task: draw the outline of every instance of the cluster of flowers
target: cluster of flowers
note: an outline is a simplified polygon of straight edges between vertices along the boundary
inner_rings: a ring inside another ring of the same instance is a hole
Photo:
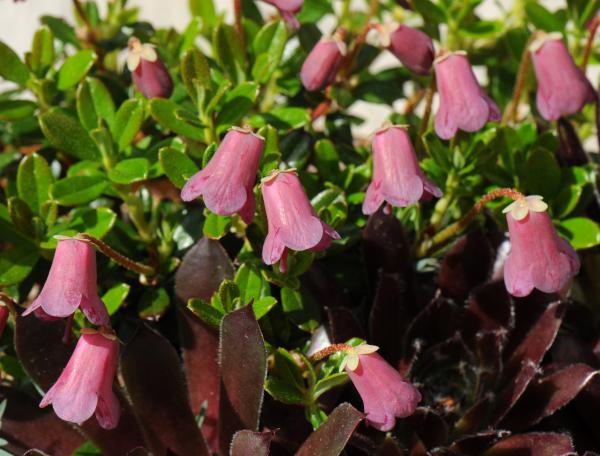
[[[58,417],[81,424],[95,413],[101,426],[108,429],[116,427],[121,408],[112,388],[118,361],[119,344],[109,326],[109,316],[96,291],[95,251],[87,243],[73,239],[59,241],[47,281],[40,295],[24,313],[47,319],[69,317],[78,307],[99,330],[84,330],[70,360],[57,382],[45,395],[40,406],[52,404]],[[464,51],[440,51],[436,59],[432,40],[422,32],[404,25],[389,27],[377,25],[382,45],[390,50],[404,65],[417,74],[426,74],[434,67],[440,103],[434,122],[435,131],[443,139],[452,138],[458,130],[472,132],[481,129],[489,120],[500,120],[498,106],[481,90]],[[508,291],[515,296],[526,296],[535,288],[545,292],[563,292],[579,269],[579,260],[571,246],[556,233],[541,196],[520,197],[505,209],[512,248],[505,262],[504,275]],[[185,202],[203,196],[204,204],[214,213],[226,216],[238,214],[247,225],[252,222],[256,206],[253,190],[265,139],[249,130],[234,127],[226,135],[207,166],[189,179],[180,195]],[[263,245],[262,258],[269,265],[279,262],[280,271],[285,272],[288,249],[321,251],[341,236],[336,231],[318,218],[294,169],[274,171],[260,182],[268,223],[268,233]],[[389,212],[391,206],[405,207],[443,194],[421,171],[406,126],[388,125],[375,132],[372,144],[374,168],[372,181],[367,189],[363,205],[364,215],[373,214],[385,203],[384,210]],[[383,431],[392,430],[396,418],[411,415],[421,398],[417,389],[376,353],[377,347],[364,344],[356,348],[345,346],[347,356],[343,366],[362,397],[368,423]],[[576,112],[597,96],[590,84],[574,63],[559,34],[540,34],[530,47],[538,83],[537,105],[541,115],[550,120]],[[136,86],[146,97],[168,97],[174,87],[169,73],[153,47],[134,38],[129,41],[128,66]],[[299,75],[306,90],[319,90],[334,82],[347,54],[342,32],[320,40],[307,57]],[[303,1],[264,0],[276,7],[293,28],[299,25],[294,15],[302,8]]]

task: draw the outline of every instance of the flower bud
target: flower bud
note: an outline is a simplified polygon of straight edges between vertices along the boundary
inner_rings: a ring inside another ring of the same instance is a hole
[[[158,97],[167,98],[171,95],[173,87],[173,82],[167,69],[163,63],[159,58],[157,53],[153,46],[147,43],[143,44],[136,38],[132,37],[129,41],[128,47],[127,66],[132,75],[133,80],[137,88],[143,93],[146,98],[151,98]]]
[[[536,98],[537,109],[546,120],[555,120],[564,115],[569,115],[579,112],[586,103],[595,101],[595,91],[579,67],[575,64],[564,43],[560,33],[553,33],[547,34],[539,31],[539,36],[529,47],[536,77],[538,84]]]
[[[438,111],[436,112],[434,125],[436,133],[443,139],[449,139],[455,136],[458,129],[469,132],[473,132],[479,130],[489,121],[501,120],[501,114],[496,104],[482,90],[477,81],[464,51],[450,52],[445,51],[434,63],[437,86],[440,100]]]
[[[520,297],[529,295],[534,288],[546,293],[564,293],[571,280],[579,271],[580,263],[576,253],[569,243],[558,235],[546,210],[548,206],[542,201],[542,197],[533,195],[514,202],[504,209],[508,224],[511,249],[506,259],[504,267],[504,279],[507,290],[514,296]]]
[[[253,190],[260,159],[264,146],[264,139],[250,131],[234,127],[227,134],[206,167],[190,178],[181,191],[181,197],[183,201],[190,201],[202,195],[206,208],[219,215],[228,216],[238,213],[247,225],[253,220],[255,208],[255,201]]]
[[[282,17],[288,24],[291,28],[296,30],[300,27],[300,23],[295,16],[302,8],[304,0],[262,0],[276,7]]]
[[[346,54],[346,47],[344,42],[336,36],[329,38],[323,38],[316,44],[307,57],[302,66],[300,75],[303,86],[310,91],[319,90],[334,82],[338,71]]]
[[[118,424],[121,412],[120,404],[112,388],[118,362],[119,343],[116,339],[99,333],[82,333],[75,349],[65,368],[56,382],[45,395],[40,403],[40,407],[45,407],[51,403],[57,416],[66,421],[81,424],[90,418],[94,413],[101,427],[105,429],[114,429]]]
[[[39,309],[49,316],[62,318],[72,315],[78,307],[90,322],[97,325],[105,325],[109,323],[109,317],[106,307],[97,294],[95,250],[85,242],[74,239],[59,240],[47,279],[41,292],[32,304],[23,312],[23,317]]]
[[[401,24],[395,26],[388,34],[387,39],[384,34],[384,44],[401,62],[405,66],[411,71],[416,74],[423,75],[429,73],[435,54],[433,42],[429,36],[420,30]]]
[[[339,234],[332,228],[317,217],[300,182],[294,170],[277,171],[261,181],[262,192],[268,223],[268,233],[264,243],[262,253],[263,261],[267,264],[273,264],[280,260],[280,270],[285,273],[286,267],[287,248],[298,251],[311,250],[316,251],[326,249],[330,244],[332,239],[340,239]]]
[[[363,400],[363,406],[367,424],[381,431],[388,432],[395,426],[396,418],[403,418],[412,415],[421,399],[421,394],[412,384],[404,379],[397,370],[384,360],[376,351],[379,347],[363,344],[349,351],[348,355],[344,362],[344,369]]]
[[[405,126],[389,126],[381,129],[375,133],[372,144],[373,154],[373,178],[367,190],[363,204],[363,213],[367,215],[375,213],[384,201],[396,207],[405,207],[416,203],[421,200],[429,200],[432,196],[439,197],[443,194],[440,189],[428,179],[420,168],[412,145]]]

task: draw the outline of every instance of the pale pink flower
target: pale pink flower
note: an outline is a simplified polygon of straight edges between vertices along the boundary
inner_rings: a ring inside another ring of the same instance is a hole
[[[344,361],[343,367],[363,400],[363,406],[367,424],[381,431],[386,432],[392,430],[396,422],[396,418],[404,418],[412,415],[421,399],[421,394],[412,384],[404,379],[397,370],[388,363],[376,352],[379,347],[364,344],[347,351],[348,355]]]
[[[537,109],[546,120],[555,120],[564,115],[569,115],[579,112],[585,104],[595,100],[595,91],[580,68],[574,62],[562,39],[562,35],[558,33],[546,34],[542,32],[538,32],[540,36],[531,44],[529,50],[531,54],[538,85],[536,99]]]
[[[501,120],[501,114],[498,107],[485,93],[481,88],[474,74],[464,51],[450,52],[445,51],[434,63],[437,86],[440,102],[435,118],[434,125],[436,133],[443,139],[451,139],[459,129],[468,132],[474,132],[481,129],[489,121]]]
[[[119,402],[112,388],[118,362],[119,343],[114,337],[98,333],[83,332],[67,365],[56,382],[45,395],[40,404],[40,408],[51,404],[57,416],[66,421],[81,424],[95,414],[100,426],[105,429],[112,429],[116,427],[119,421],[121,410]]]
[[[339,233],[318,218],[294,170],[287,170],[275,172],[262,180],[262,192],[268,223],[268,233],[264,243],[262,253],[263,261],[269,265],[281,260],[280,265],[280,270],[285,273],[286,267],[287,248],[297,251],[311,250],[316,251],[326,249],[330,244],[332,239],[340,239]]]
[[[520,297],[529,295],[534,288],[546,293],[564,293],[571,280],[579,271],[580,263],[576,253],[569,243],[558,235],[546,210],[548,206],[542,201],[542,197],[533,195],[514,202],[504,210],[508,224],[511,249],[506,259],[504,267],[504,278],[507,290],[514,296]]]
[[[260,159],[264,146],[264,139],[248,130],[241,129],[234,127],[228,132],[207,166],[189,179],[181,191],[181,197],[183,201],[190,201],[202,195],[205,204],[209,210],[219,215],[228,216],[238,213],[247,225],[251,222],[255,212],[255,201],[253,190]]]
[[[338,71],[346,54],[346,47],[344,42],[336,35],[332,37],[322,38],[313,48],[305,60],[301,68],[300,77],[303,85],[307,90],[312,91],[319,90],[334,82]]]
[[[169,73],[163,62],[159,58],[157,53],[153,46],[149,44],[141,44],[138,38],[133,37],[129,41],[127,61],[127,66],[132,75],[132,78],[137,88],[143,93],[146,98],[152,98],[156,97],[169,98],[173,89],[173,83]]]
[[[301,10],[305,0],[262,0],[276,7],[284,20],[286,21],[291,28],[296,29],[300,28],[300,24],[295,15]]]
[[[106,307],[97,294],[97,280],[95,250],[86,242],[73,239],[61,239],[58,243],[47,279],[41,292],[32,304],[24,311],[23,317],[39,309],[51,317],[69,317],[78,307],[90,322],[97,325],[105,325],[109,323],[109,317]]]
[[[429,200],[432,196],[439,197],[443,194],[438,187],[429,180],[421,170],[408,134],[406,127],[397,125],[382,128],[375,133],[372,144],[373,154],[373,178],[367,190],[363,204],[363,213],[367,215],[375,213],[384,201],[396,207],[405,207],[421,200]]]

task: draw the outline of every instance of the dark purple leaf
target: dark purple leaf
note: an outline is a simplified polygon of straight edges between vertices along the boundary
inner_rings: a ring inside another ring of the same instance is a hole
[[[583,165],[589,163],[589,159],[586,154],[583,148],[580,140],[570,121],[563,117],[560,117],[557,123],[557,127],[559,143],[559,147],[556,154],[559,162],[562,167]]]
[[[275,453],[276,448],[286,453],[293,454],[301,445],[312,432],[312,427],[306,419],[304,412],[304,407],[295,405],[284,404],[273,399],[271,399],[267,396],[261,412],[261,424],[266,428],[273,429],[277,429],[272,445]]]
[[[444,257],[437,278],[437,283],[443,294],[460,301],[464,300],[475,286],[483,283],[489,276],[493,266],[494,252],[482,229],[475,229],[459,239],[455,243]]]
[[[269,456],[270,445],[275,435],[275,431],[256,432],[247,430],[243,430],[235,433],[232,440],[230,451],[230,456]]]
[[[326,310],[328,317],[330,332],[333,343],[343,343],[354,337],[366,338],[365,333],[361,325],[350,309],[339,307],[326,308]]]
[[[506,289],[503,281],[495,281],[483,285],[476,288],[472,293],[468,301],[463,327],[463,335],[467,341],[472,342],[476,332],[482,331],[508,330],[514,326],[514,313],[512,301]]]
[[[68,423],[59,419],[50,409],[39,409],[39,398],[34,398],[16,390],[3,387],[0,390],[0,401],[7,400],[6,408],[2,417],[2,425],[0,429],[0,437],[9,442],[2,448],[15,454],[21,454],[29,448],[35,448],[49,454],[70,454],[78,447],[85,442],[85,438]]]
[[[387,437],[383,442],[377,451],[376,456],[404,456],[404,452],[392,437]]]
[[[475,351],[479,364],[479,391],[486,391],[490,388],[493,388],[502,370],[502,353],[506,339],[506,331],[501,329],[493,331],[481,331],[476,334]]]
[[[142,447],[138,447],[127,453],[127,456],[152,456],[152,454],[146,449]]]
[[[568,435],[553,433],[528,433],[508,437],[495,444],[494,446],[484,453],[484,456],[563,456],[574,452],[574,448],[571,440]]]
[[[318,261],[315,261],[308,270],[301,278],[303,286],[307,288],[311,295],[318,297],[322,302],[326,302],[328,307],[351,307],[351,304],[344,293],[342,288],[336,278],[325,265]]]
[[[267,371],[267,358],[262,334],[251,306],[246,306],[227,315],[223,319],[221,326],[219,358],[221,377],[219,413],[219,441],[222,454],[226,454],[233,436],[237,431],[246,429],[257,431],[264,390],[264,383]]]
[[[75,345],[73,337],[67,345],[62,342],[65,329],[65,324],[63,320],[51,321],[43,321],[31,315],[26,317],[17,317],[15,321],[15,348],[20,361],[32,380],[39,385],[42,390],[47,390],[53,385],[66,365]],[[109,431],[102,429],[93,416],[81,426],[82,432],[99,448],[106,454],[123,454],[133,448],[145,445],[138,423],[134,417],[127,400],[116,390],[122,409],[121,416],[117,428]]]
[[[520,399],[500,423],[500,427],[505,427],[516,431],[525,429],[535,424],[544,418],[551,415],[574,399],[580,392],[598,372],[598,371],[584,364],[574,364],[566,368],[545,377],[532,381]]]
[[[185,255],[179,267],[175,276],[175,291],[177,296],[185,303],[192,298],[198,298],[206,300],[210,300],[211,296],[218,288],[224,278],[233,279],[234,271],[233,266],[226,252],[223,248],[218,240],[202,237]]]
[[[446,422],[441,416],[431,409],[424,407],[420,407],[415,410],[415,413],[403,421],[403,429],[408,428],[415,433],[427,448],[432,448],[444,444],[448,438],[449,434],[448,426]]]
[[[296,454],[296,456],[336,456],[341,453],[358,425],[364,418],[363,414],[347,403],[343,403],[333,410],[326,422],[308,437]]]
[[[492,412],[490,421],[495,424],[499,423],[515,404],[522,395],[529,384],[536,374],[537,366],[533,361],[525,360],[513,379],[507,382],[503,390],[499,393]]]
[[[151,452],[157,455],[165,455],[168,451],[180,455],[209,455],[206,444],[197,426],[190,405],[180,361],[174,348],[163,336],[142,324],[123,352],[121,362],[121,372],[125,386],[139,419],[143,424]]]
[[[455,427],[461,430],[462,433],[466,433],[473,432],[477,429],[481,429],[485,423],[491,403],[492,403],[494,398],[493,394],[489,393],[480,399],[467,410],[456,424]]]
[[[494,430],[478,433],[480,434],[469,435],[458,439],[451,445],[450,449],[459,455],[468,456],[478,456],[501,439],[508,437],[511,433],[509,431],[501,430]]]

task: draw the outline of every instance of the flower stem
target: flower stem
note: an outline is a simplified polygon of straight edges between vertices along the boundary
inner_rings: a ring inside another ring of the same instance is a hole
[[[582,71],[585,73],[589,60],[592,51],[594,39],[598,28],[600,25],[600,14],[596,14],[589,27],[589,31],[588,36],[585,47],[582,61],[581,66]]]
[[[242,22],[242,9],[241,0],[234,0],[235,22],[236,28],[240,41],[242,49],[246,49],[245,41],[245,37],[244,30]]]
[[[533,33],[526,43],[521,57],[512,98],[504,111],[501,124],[505,125],[509,122],[514,121],[518,112],[518,108],[526,80],[527,73],[529,68],[530,58],[529,48],[534,39],[536,38],[537,34]]]
[[[444,195],[437,202],[430,220],[430,225],[437,230],[455,197],[455,192],[459,185],[459,181],[455,171],[451,170],[447,177],[445,186]],[[454,149],[451,146],[451,151]]]
[[[315,353],[310,357],[309,356],[309,361],[313,364],[320,361],[329,356],[337,352],[343,351],[347,351],[353,349],[353,347],[347,344],[333,344]]]
[[[418,134],[418,139],[419,147],[421,150],[420,152],[424,153],[426,149],[423,137],[426,132],[428,128],[429,122],[431,115],[433,98],[436,91],[436,81],[435,74],[432,74],[427,90],[427,94],[425,100],[425,107]]]
[[[482,211],[487,203],[496,198],[505,196],[516,200],[523,199],[524,195],[514,189],[508,188],[499,188],[489,192],[480,199],[469,211],[466,215],[456,222],[439,232],[434,236],[424,241],[420,246],[418,252],[418,257],[423,257],[435,247],[443,243],[460,232],[469,225],[472,220]]]

